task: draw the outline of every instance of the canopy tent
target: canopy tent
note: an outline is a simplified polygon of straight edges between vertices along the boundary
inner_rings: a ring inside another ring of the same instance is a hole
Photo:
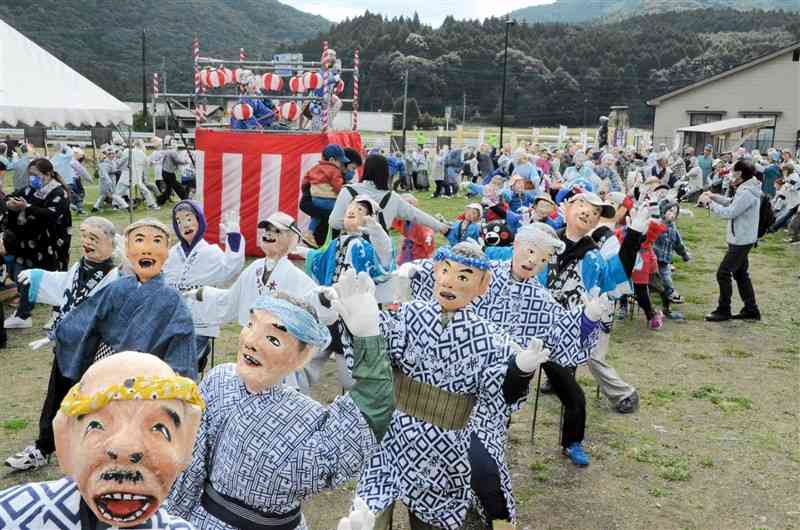
[[[15,126],[20,123],[32,126],[38,122],[45,126],[83,125],[132,123],[132,112],[129,107],[68,66],[0,19],[0,122],[5,122]]]
[[[717,153],[735,150],[746,142],[751,141],[758,136],[760,129],[774,125],[774,118],[736,118],[690,126],[677,129],[676,134],[682,135],[683,139],[682,145],[694,147],[696,152],[702,152],[704,146],[711,144]],[[678,144],[680,139],[677,139]]]

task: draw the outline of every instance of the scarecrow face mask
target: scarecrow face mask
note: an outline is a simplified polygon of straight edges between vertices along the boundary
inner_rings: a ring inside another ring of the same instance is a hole
[[[434,276],[435,282],[434,291],[436,299],[444,311],[451,312],[459,310],[471,303],[474,299],[485,293],[488,288],[491,277],[489,272],[465,265],[456,261],[445,260],[435,263]]]
[[[514,245],[511,268],[513,276],[519,280],[524,281],[540,273],[548,263],[552,255],[552,251],[537,245],[532,241],[517,240]]]
[[[270,224],[265,228],[258,229],[259,235],[259,246],[268,259],[277,260],[289,254],[296,245],[298,241],[297,235],[293,232],[289,230],[280,230]]]
[[[199,231],[199,223],[197,217],[190,211],[183,209],[175,213],[175,222],[179,233],[175,234],[188,244],[191,244]]]
[[[114,248],[112,239],[105,234],[101,229],[94,225],[83,222],[80,227],[80,242],[82,254],[85,259],[94,263],[100,263],[112,258]]]
[[[357,233],[365,224],[367,217],[369,217],[369,211],[365,206],[358,202],[353,201],[347,207],[343,221],[343,228],[348,233]]]
[[[157,228],[149,226],[140,226],[131,231],[127,237],[127,257],[135,274],[141,282],[145,282],[160,274],[169,252],[167,234]]]
[[[540,200],[535,203],[534,209],[534,214],[537,219],[546,219],[555,209],[554,205],[545,200]]]
[[[236,369],[237,373],[250,393],[258,393],[279,382],[286,376],[301,367],[312,352],[312,347],[302,345],[300,341],[290,333],[280,320],[265,310],[253,310],[247,325],[241,329]]]
[[[177,399],[151,399],[146,398],[124,401],[112,401],[99,410],[85,414],[68,416],[60,411],[54,422],[54,427],[58,459],[63,472],[75,481],[84,500],[100,521],[114,527],[125,528],[139,525],[150,519],[168,495],[176,477],[190,464],[193,444],[201,415],[200,408]],[[141,364],[127,357],[124,363],[115,359],[100,370],[87,372],[79,386],[82,395],[91,395],[142,375]],[[162,365],[160,376],[174,377],[174,373],[161,361],[156,359]],[[135,353],[134,356],[155,358],[149,355]]]
[[[574,231],[578,232],[581,236],[585,236],[594,229],[598,222],[600,217],[600,208],[593,205],[581,198],[565,204],[565,214],[567,226]]]

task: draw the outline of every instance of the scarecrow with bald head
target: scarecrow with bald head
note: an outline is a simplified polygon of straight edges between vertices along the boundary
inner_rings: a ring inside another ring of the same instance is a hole
[[[72,530],[99,530],[109,528],[141,528],[167,530],[192,530],[194,526],[167,513],[161,506],[177,476],[190,462],[193,441],[200,422],[203,401],[194,382],[178,375],[163,361],[152,355],[135,352],[122,352],[93,364],[66,396],[53,423],[59,464],[66,477],[56,481],[18,485],[0,493],[0,528],[26,528]]]

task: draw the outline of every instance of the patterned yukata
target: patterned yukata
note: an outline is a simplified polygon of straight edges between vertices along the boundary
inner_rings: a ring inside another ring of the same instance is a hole
[[[230,526],[209,514],[200,502],[205,482],[209,480],[218,493],[243,501],[247,506],[278,516],[296,510],[303,501],[324,490],[333,489],[358,475],[377,443],[365,417],[349,394],[340,397],[327,407],[284,385],[276,385],[261,393],[250,394],[236,372],[234,364],[222,364],[211,370],[201,383],[200,390],[207,405],[195,441],[191,465],[177,480],[166,503],[167,510],[188,520],[200,530],[235,530]],[[308,530],[303,519],[296,530]]]
[[[86,504],[82,502],[82,498],[75,482],[68,478],[63,478],[55,481],[24,484],[0,491],[0,528],[27,530],[89,530],[92,524],[96,524],[97,530],[111,528],[98,521]],[[194,526],[179,518],[172,516],[162,507],[154,513],[146,523],[131,528],[139,530],[194,530]]]
[[[517,281],[511,275],[511,261],[492,261],[490,268],[492,278],[488,292],[473,302],[472,306],[478,315],[510,335],[517,344],[524,348],[532,338],[541,339],[550,351],[552,360],[564,366],[575,366],[586,360],[587,350],[582,347],[582,342],[596,341],[596,334],[582,336],[581,325],[583,312],[580,308],[568,311],[561,307],[535,278],[523,282]],[[484,406],[485,402],[480,402],[474,411],[471,427],[496,464],[501,478],[501,485],[510,517],[515,518],[516,508],[512,491],[511,476],[506,460],[507,427],[511,414],[520,409],[528,394],[509,406],[499,410]],[[433,298],[433,260],[422,260],[414,263],[422,269],[410,283],[414,299],[429,300]]]
[[[451,313],[448,324],[443,324],[442,309],[435,300],[411,302],[403,305],[397,313],[382,313],[381,331],[387,341],[387,352],[394,367],[413,380],[420,381],[452,393],[477,397],[478,406],[497,413],[506,407],[503,391],[507,362],[512,353],[509,339],[492,325],[481,319],[473,309],[467,308]],[[387,433],[362,475],[356,491],[374,513],[379,513],[391,508],[396,500],[402,501],[421,521],[449,530],[458,530],[464,523],[466,513],[472,502],[470,461],[468,456],[471,434],[469,426],[459,430],[446,430],[396,409]]]

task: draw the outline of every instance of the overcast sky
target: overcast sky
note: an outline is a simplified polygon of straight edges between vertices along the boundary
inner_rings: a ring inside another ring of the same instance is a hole
[[[332,21],[339,21],[361,15],[367,9],[371,12],[391,16],[412,16],[415,10],[424,22],[438,27],[447,15],[452,15],[459,19],[482,19],[492,16],[501,16],[513,10],[532,5],[552,3],[556,0],[492,0],[488,2],[475,0],[440,0],[436,1],[424,0],[329,0],[325,1],[315,0],[280,0],[284,3],[306,12],[320,15]]]

